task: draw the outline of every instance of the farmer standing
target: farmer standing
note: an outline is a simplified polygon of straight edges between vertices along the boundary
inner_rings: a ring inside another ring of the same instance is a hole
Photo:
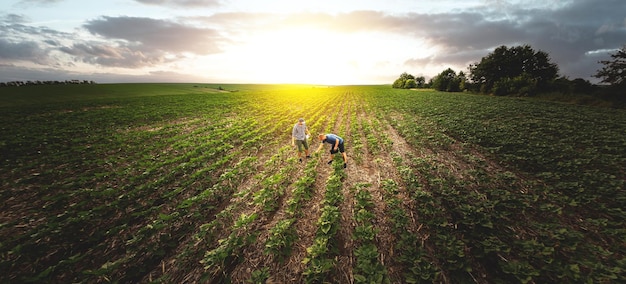
[[[292,146],[297,145],[298,157],[300,162],[302,162],[302,152],[304,151],[306,155],[306,158],[310,158],[309,151],[309,147],[307,141],[307,136],[310,136],[310,133],[307,127],[303,118],[299,118],[297,123],[293,126],[292,133]]]
[[[319,134],[318,138],[321,142],[316,152],[322,149],[324,143],[327,143],[331,145],[330,156],[330,161],[328,161],[329,166],[333,161],[333,155],[337,153],[337,152],[341,152],[343,157],[344,162],[343,167],[346,168],[347,166],[347,157],[345,153],[344,143],[344,139],[334,134]]]

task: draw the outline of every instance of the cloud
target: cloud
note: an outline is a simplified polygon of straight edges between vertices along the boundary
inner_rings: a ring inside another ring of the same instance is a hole
[[[135,0],[135,1],[143,4],[154,5],[170,6],[187,7],[211,7],[220,6],[221,4],[219,0]]]
[[[171,63],[179,59],[219,54],[238,43],[247,41],[244,36],[282,29],[322,30],[341,35],[371,35],[379,39],[400,37],[423,42],[439,51],[433,55],[422,55],[416,47],[415,54],[409,54],[399,63],[419,71],[419,67],[449,65],[465,71],[469,63],[477,62],[500,45],[510,46],[528,44],[535,49],[547,52],[553,61],[558,64],[562,74],[573,78],[580,77],[587,79],[600,67],[597,62],[608,57],[608,51],[617,49],[626,44],[626,7],[621,0],[603,0],[600,4],[594,0],[559,1],[553,0],[522,1],[514,0],[483,0],[481,5],[469,9],[432,13],[419,11],[402,13],[377,10],[357,10],[346,12],[259,13],[242,11],[220,12],[207,16],[190,16],[173,19],[123,16],[104,16],[84,22],[81,27],[94,36],[87,39],[77,29],[75,33],[65,33],[49,28],[29,25],[27,17],[15,14],[0,14],[0,62],[7,64],[19,61],[28,61],[43,65],[60,60],[64,56],[83,64],[128,68],[155,67],[162,63]],[[216,7],[224,4],[220,0],[134,0],[143,4],[171,7]],[[24,0],[19,3],[54,3],[62,0]]]
[[[0,58],[4,61],[13,61],[18,60],[33,61],[40,64],[46,64],[47,52],[39,47],[39,46],[36,42],[32,41],[12,42],[5,39],[0,38]]]
[[[0,34],[2,34],[2,38],[9,39],[16,41],[32,41],[40,39],[43,41],[60,39],[73,38],[72,34],[54,30],[44,26],[31,26],[27,18],[21,15],[13,14],[7,14],[1,15],[0,13]]]
[[[140,51],[157,51],[176,53],[188,52],[200,55],[211,54],[221,52],[219,45],[227,40],[215,30],[207,28],[200,28],[182,24],[172,21],[147,18],[133,17],[103,17],[101,18],[87,22],[84,26],[88,31],[105,39],[122,40],[126,42],[128,47],[132,47]]]
[[[50,57],[52,43],[57,42],[56,38],[62,38],[68,35],[43,27],[34,27],[27,25],[27,19],[22,16],[14,14],[0,16],[0,32],[3,36],[0,39],[0,62],[6,63],[17,62],[30,62],[43,65],[54,64]]]
[[[0,22],[4,24],[16,24],[23,23],[27,22],[26,18],[22,15],[14,14],[3,14],[0,18]]]
[[[86,22],[83,27],[98,37],[90,40],[81,39],[78,35],[56,31],[46,27],[30,26],[25,17],[14,14],[0,16],[0,32],[3,36],[0,40],[0,59],[5,63],[21,61],[44,65],[58,66],[73,64],[60,62],[63,58],[55,57],[55,53],[70,55],[71,59],[77,62],[110,67],[139,68],[169,62],[189,54],[207,55],[221,52],[219,45],[227,41],[215,30],[190,26],[172,21],[132,17],[104,17]]]
[[[529,44],[535,49],[547,52],[555,63],[559,65],[562,74],[571,77],[580,77],[588,79],[600,67],[597,62],[598,57],[590,57],[587,52],[600,49],[614,49],[626,45],[626,9],[621,0],[606,0],[600,5],[595,1],[585,0],[564,2],[542,9],[499,1],[497,7],[481,7],[460,12],[456,11],[431,14],[424,13],[388,14],[376,11],[358,11],[327,17],[323,15],[295,15],[291,18],[286,18],[281,25],[288,26],[309,19],[313,21],[321,20],[320,27],[348,32],[363,32],[370,31],[393,34],[422,39],[439,48],[440,54],[424,58],[417,54],[412,58],[407,59],[406,64],[417,67],[426,63],[434,65],[446,63],[466,68],[468,63],[477,62],[500,45],[511,46]]]
[[[86,43],[78,43],[68,47],[61,47],[59,50],[72,56],[77,61],[85,63],[111,67],[134,68],[139,68],[149,66],[153,66],[157,64],[166,62],[166,60],[163,53],[156,52],[158,53],[147,54],[137,50],[133,50],[132,48],[115,46],[96,43],[84,44]]]
[[[30,63],[38,65],[50,67],[62,65],[54,55],[54,53],[62,41],[72,38],[72,34],[56,31],[46,27],[30,26],[27,19],[21,15],[11,14],[0,16],[0,32],[3,36],[0,40],[0,63],[8,64],[21,63]]]
[[[171,62],[177,59],[186,57],[186,54],[207,55],[221,52],[220,45],[228,41],[215,30],[190,26],[172,21],[137,17],[104,17],[86,22],[83,27],[92,34],[98,36],[98,40],[86,41],[78,41],[68,46],[59,47],[59,51],[69,55],[77,62],[111,67],[134,68],[153,66],[158,64]]]

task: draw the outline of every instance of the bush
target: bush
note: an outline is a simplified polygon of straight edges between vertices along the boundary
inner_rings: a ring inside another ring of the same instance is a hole
[[[437,90],[441,91],[452,92],[457,92],[461,91],[461,84],[463,80],[464,75],[462,75],[462,71],[458,76],[451,68],[448,68],[434,78],[432,82],[433,82],[432,87]]]
[[[536,95],[537,91],[537,85],[536,81],[531,78],[527,76],[522,75],[512,78],[503,78],[496,82],[492,90],[493,94],[497,96],[511,95],[532,96]]]

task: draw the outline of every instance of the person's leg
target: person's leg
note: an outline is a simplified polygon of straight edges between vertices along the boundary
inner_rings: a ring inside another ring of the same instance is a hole
[[[331,147],[330,154],[330,160],[328,162],[329,165],[333,162],[334,154],[335,153]]]
[[[344,144],[342,143],[340,143],[338,148],[339,152],[341,152],[344,162],[344,168],[348,167],[347,166],[347,154],[346,156],[345,151]]]
[[[296,141],[298,156],[299,161],[302,162],[302,158],[301,158],[303,150],[303,146],[302,141],[298,140],[296,140]]]
[[[305,139],[303,142],[303,143],[305,151],[306,157],[306,158],[310,158],[310,155],[308,143]]]

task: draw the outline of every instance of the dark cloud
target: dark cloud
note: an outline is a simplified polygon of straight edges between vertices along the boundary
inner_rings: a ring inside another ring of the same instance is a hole
[[[53,60],[50,58],[50,54],[57,39],[66,37],[68,35],[45,27],[35,27],[27,25],[27,19],[23,16],[12,14],[0,16],[0,33],[2,36],[0,39],[0,62],[8,63],[21,61],[34,63],[44,65],[54,64]]]
[[[11,14],[5,14],[0,16],[0,22],[4,24],[14,24],[23,23],[27,22],[27,20],[23,15]]]
[[[25,61],[43,65],[71,65],[71,62],[62,62],[53,54],[60,52],[69,56],[76,62],[112,67],[135,68],[151,66],[181,58],[186,53],[205,55],[221,52],[219,45],[226,41],[214,30],[190,26],[170,21],[131,17],[105,17],[87,22],[84,26],[90,33],[101,37],[100,41],[95,40],[86,41],[81,39],[75,34],[64,33],[44,27],[31,26],[23,16],[11,14],[0,17],[0,32],[3,36],[0,40],[0,59],[5,63]]]
[[[175,53],[188,52],[203,55],[221,52],[219,45],[226,40],[216,30],[205,28],[199,28],[170,21],[147,18],[133,17],[102,17],[102,18],[90,21],[83,26],[93,34],[98,35],[106,39],[123,40],[127,42],[129,47],[133,46],[133,48],[139,51],[158,51]]]
[[[106,43],[93,41],[89,42],[77,42],[70,46],[59,47],[60,51],[71,56],[75,61],[85,63],[111,67],[134,68],[146,67],[169,62],[185,56],[181,54],[188,53],[203,55],[212,54],[221,52],[219,45],[226,41],[217,31],[211,29],[199,28],[170,21],[135,17],[104,17],[87,22],[83,27],[93,34],[102,38]]]
[[[589,0],[583,1],[571,1],[555,9],[528,9],[521,6],[507,12],[508,24],[493,26],[494,36],[490,42],[500,45],[529,44],[534,48],[548,52],[553,61],[559,65],[562,75],[574,78],[582,78],[594,80],[591,76],[601,67],[597,61],[609,56],[606,52],[590,55],[590,52],[597,50],[614,50],[626,44],[626,5],[620,0],[606,0],[601,2]],[[471,37],[458,42],[450,40],[441,42],[445,46],[454,46],[461,47],[464,43],[468,46],[475,41]],[[464,32],[468,34],[481,34],[481,29],[471,27]],[[486,14],[482,18],[488,18]]]
[[[121,46],[108,45],[96,43],[92,43],[88,44],[84,43],[80,43],[67,47],[61,47],[59,50],[73,57],[75,61],[79,61],[85,63],[111,67],[134,68],[139,68],[148,66],[152,66],[170,61],[165,59],[165,54],[161,52],[146,53],[132,48]]]
[[[0,59],[6,62],[11,61],[32,61],[36,63],[43,64],[47,63],[47,53],[44,49],[40,48],[38,44],[34,41],[30,41],[12,42],[5,39],[0,38]]]
[[[43,40],[42,42],[54,47],[62,45],[56,40],[50,39],[45,39],[47,40]]]
[[[135,0],[135,1],[143,4],[154,5],[170,6],[174,7],[178,6],[179,7],[212,7],[219,6],[221,1],[217,0]]]

